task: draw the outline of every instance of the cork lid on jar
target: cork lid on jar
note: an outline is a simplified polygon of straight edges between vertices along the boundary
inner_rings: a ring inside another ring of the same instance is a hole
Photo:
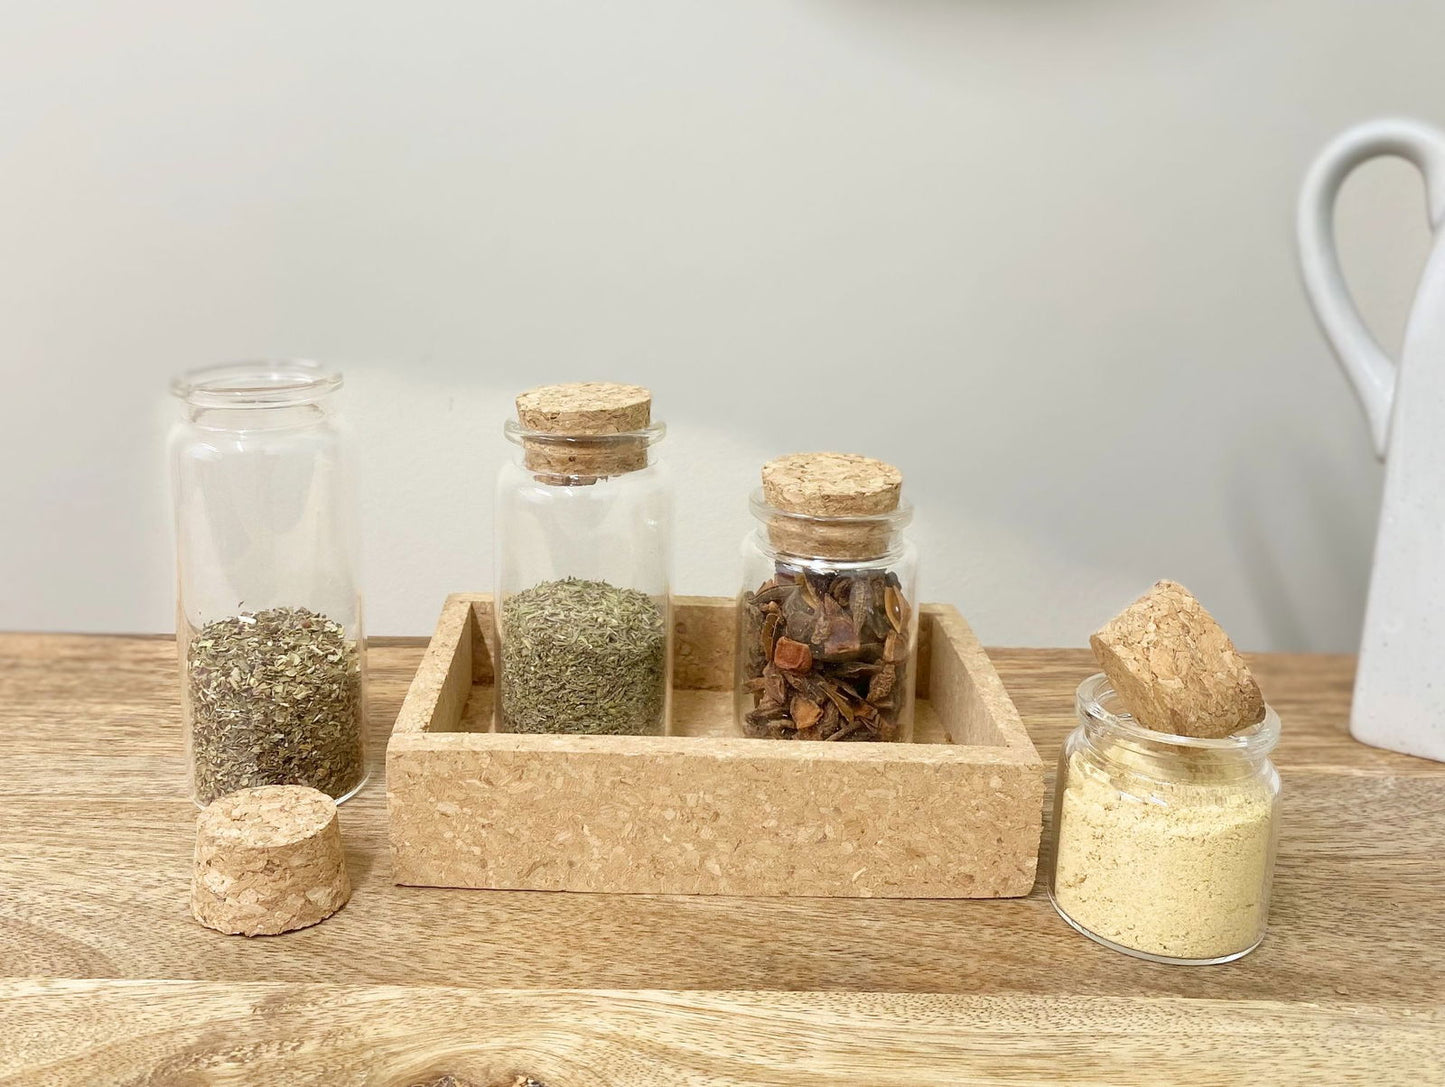
[[[762,469],[762,496],[769,510],[768,530],[772,545],[789,554],[845,560],[858,560],[879,557],[888,550],[893,534],[907,521],[908,509],[901,499],[902,475],[896,467],[877,459],[855,454],[831,452],[792,454],[768,462]]]
[[[642,386],[605,382],[587,382],[546,385],[527,390],[516,397],[517,418],[526,467],[535,472],[562,477],[587,479],[635,471],[648,466],[648,446],[662,434],[651,422],[651,392]]]

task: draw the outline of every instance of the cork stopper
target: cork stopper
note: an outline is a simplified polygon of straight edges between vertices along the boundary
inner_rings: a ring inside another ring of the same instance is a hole
[[[819,452],[784,456],[766,463],[762,470],[763,497],[773,513],[768,522],[769,539],[780,551],[803,556],[849,560],[873,559],[887,552],[895,527],[893,515],[900,509],[902,475],[895,467],[879,460],[854,454]]]
[[[1173,581],[1161,580],[1091,637],[1090,646],[1120,700],[1138,723],[1160,732],[1200,738],[1222,738],[1262,720],[1266,714],[1263,696],[1245,661],[1222,628],[1185,587]]]
[[[340,909],[349,900],[351,890],[344,862],[336,805],[325,793],[303,786],[285,785],[244,789],[216,799],[198,815],[191,898],[192,915],[203,925],[228,934],[273,935],[316,924]]]
[[[646,467],[648,440],[639,434],[650,426],[651,391],[641,386],[601,382],[545,385],[522,392],[516,399],[517,419],[523,430],[524,462],[529,471],[567,477],[596,477],[630,472]]]

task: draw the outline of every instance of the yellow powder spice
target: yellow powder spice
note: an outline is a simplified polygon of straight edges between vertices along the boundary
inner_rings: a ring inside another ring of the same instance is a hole
[[[1266,922],[1274,836],[1274,802],[1267,785],[1257,778],[1228,778],[1202,771],[1168,782],[1140,775],[1123,766],[1108,770],[1075,752],[1067,763],[1067,782],[1060,801],[1054,893],[1057,904],[1079,925],[1114,943],[1149,954],[1185,959],[1211,959],[1246,951],[1262,937]]]

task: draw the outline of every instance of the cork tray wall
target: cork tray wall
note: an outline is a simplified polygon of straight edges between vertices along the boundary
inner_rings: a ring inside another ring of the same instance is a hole
[[[741,738],[733,714],[735,602],[727,598],[676,598],[672,735],[661,737],[501,734],[492,732],[494,657],[491,597],[459,593],[449,597],[387,744],[386,777],[394,880],[408,885],[626,893],[965,898],[1022,896],[1033,887],[1042,822],[1043,766],[997,673],[968,625],[952,606],[924,604],[920,613],[915,741],[907,744],[796,742]]]

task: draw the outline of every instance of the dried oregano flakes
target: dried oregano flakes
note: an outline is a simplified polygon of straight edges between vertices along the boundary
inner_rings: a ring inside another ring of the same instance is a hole
[[[364,776],[362,677],[360,648],[334,620],[303,607],[277,607],[211,621],[192,634],[186,649],[186,687],[189,700],[193,786],[197,801],[203,804],[237,789],[261,785],[300,784],[339,798],[354,789]]]

